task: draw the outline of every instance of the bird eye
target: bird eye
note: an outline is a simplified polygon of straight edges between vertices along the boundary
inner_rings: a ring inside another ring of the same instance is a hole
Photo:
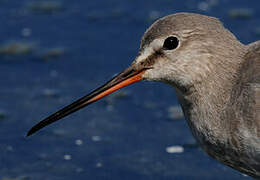
[[[178,47],[179,43],[179,42],[178,38],[174,36],[169,36],[171,37],[166,38],[163,45],[163,48],[167,50],[172,50]]]

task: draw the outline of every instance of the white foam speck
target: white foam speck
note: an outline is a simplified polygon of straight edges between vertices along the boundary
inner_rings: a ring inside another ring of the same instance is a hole
[[[76,145],[80,146],[84,143],[83,142],[81,139],[77,139],[75,142]]]
[[[166,148],[166,152],[171,153],[183,153],[184,152],[184,148],[181,146],[170,146]]]
[[[71,158],[71,155],[67,154],[65,156],[64,154],[64,159],[67,160],[71,160],[72,156]]]

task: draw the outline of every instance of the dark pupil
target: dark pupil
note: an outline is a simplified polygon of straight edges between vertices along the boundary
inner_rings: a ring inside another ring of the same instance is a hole
[[[176,37],[172,36],[170,37],[169,37],[164,41],[164,45],[163,46],[166,50],[170,50],[174,49],[178,47],[179,41]]]

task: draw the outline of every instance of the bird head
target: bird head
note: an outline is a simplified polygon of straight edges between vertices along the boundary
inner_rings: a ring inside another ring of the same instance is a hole
[[[220,66],[221,62],[223,63],[223,57],[230,55],[235,50],[231,48],[239,47],[241,45],[231,33],[223,27],[222,23],[215,18],[202,15],[187,13],[179,13],[173,15],[167,16],[156,21],[145,33],[142,39],[139,52],[135,60],[128,68],[117,75],[114,78],[92,92],[46,118],[37,124],[29,131],[27,135],[31,135],[40,129],[78,110],[123,87],[142,80],[159,81],[171,84],[184,93],[188,91],[195,84],[205,81],[210,75],[215,66]],[[216,60],[218,56],[220,60]]]

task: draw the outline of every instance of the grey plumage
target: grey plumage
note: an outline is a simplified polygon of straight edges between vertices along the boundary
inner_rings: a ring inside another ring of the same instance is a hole
[[[200,145],[208,154],[221,162],[255,178],[260,178],[260,41],[247,45],[242,44],[227,30],[223,26],[217,19],[197,14],[184,13],[180,13],[162,18],[153,24],[148,30],[143,37],[139,54],[143,54],[150,46],[154,46],[153,51],[155,54],[157,50],[153,44],[156,39],[165,38],[172,35],[178,36],[180,40],[180,46],[175,50],[171,52],[167,52],[153,64],[153,69],[148,70],[143,75],[145,79],[165,82],[173,86],[176,90],[187,121],[194,136]],[[144,57],[135,62],[146,61]]]
[[[140,50],[137,57],[131,66],[116,76],[111,80],[99,88],[41,121],[30,130],[27,135],[31,135],[40,129],[86,106],[123,87],[141,80],[160,81],[169,84],[175,88],[186,119],[193,135],[202,149],[215,159],[244,173],[256,178],[260,178],[260,41],[247,45],[240,43],[233,34],[226,29],[218,19],[202,15],[189,13],[179,13],[173,15],[167,16],[156,21],[145,33],[141,41]],[[164,48],[164,42],[170,37],[176,40],[173,48]]]

